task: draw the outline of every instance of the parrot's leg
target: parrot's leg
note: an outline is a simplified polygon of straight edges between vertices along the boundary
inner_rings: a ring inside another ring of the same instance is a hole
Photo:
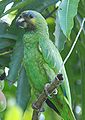
[[[48,92],[48,89],[50,85],[53,81],[51,83],[47,83],[45,86],[44,90],[47,96],[51,98],[53,97],[50,95],[54,94],[57,94],[57,89],[55,88],[51,94]],[[56,81],[57,79],[62,80],[63,78],[62,74],[58,74],[56,78],[55,76]],[[57,87],[57,86],[56,85],[56,87]]]
[[[54,95],[57,95],[58,91],[56,88],[53,92]]]
[[[46,84],[44,89],[47,96],[51,98],[52,98],[52,94],[56,95],[58,92],[56,88],[55,88],[51,94],[48,94],[50,93],[46,90],[48,89],[50,85],[53,80],[54,78],[55,80],[56,72],[55,74],[54,70],[51,69],[48,64],[44,64],[44,68],[46,72],[49,79],[49,82],[51,82]],[[63,78],[62,74],[58,74],[56,80],[59,79],[63,79]],[[56,85],[56,87],[57,87],[57,86]]]
[[[47,100],[47,97],[53,98],[52,97],[51,95],[52,93],[50,94],[48,90],[48,89],[50,85],[50,83],[47,83],[44,87],[44,92],[46,96],[46,99],[44,100]],[[37,103],[33,103],[32,106],[32,108],[39,112],[44,112],[45,111],[43,107],[41,105],[40,109],[36,104]],[[55,91],[54,89],[53,93],[54,91]],[[43,102],[44,102],[44,101],[43,100]]]
[[[36,110],[36,112],[40,112],[44,102],[47,100],[48,97],[48,94],[51,95],[53,94],[53,92],[55,90],[55,88],[59,87],[60,84],[61,84],[62,81],[63,81],[63,77],[62,77],[62,74],[58,74],[52,82],[46,85],[44,88],[45,89],[47,88],[46,93],[44,89],[42,92],[39,96],[35,103],[32,104],[32,107],[34,109],[34,114]],[[47,94],[46,94],[47,91]],[[47,87],[46,86],[47,86]]]
[[[50,83],[47,83],[45,86],[44,90],[47,96],[51,98],[53,97],[51,96],[52,94],[56,95],[58,92],[56,88],[54,90],[51,94],[48,92],[48,89],[50,85]]]
[[[35,103],[33,103],[32,106],[32,108],[39,112],[44,112],[46,110],[42,107],[40,108],[37,107]]]
[[[47,83],[44,88],[45,93],[48,97],[52,98],[51,94],[48,92],[48,89],[50,85],[50,83]]]

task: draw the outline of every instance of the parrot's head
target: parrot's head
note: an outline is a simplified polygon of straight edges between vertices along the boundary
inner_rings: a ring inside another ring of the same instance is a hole
[[[41,30],[42,32],[44,28],[45,31],[47,28],[47,24],[43,16],[39,13],[35,11],[30,10],[22,12],[16,20],[16,22],[17,26],[18,26],[27,30],[28,31],[35,31],[39,30],[40,31]]]

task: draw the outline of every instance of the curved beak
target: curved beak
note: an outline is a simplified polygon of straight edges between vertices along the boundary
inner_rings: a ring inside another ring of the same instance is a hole
[[[29,31],[35,30],[35,19],[34,18],[30,19],[26,17],[21,17],[19,16],[16,20],[16,25],[21,28],[27,29]]]
[[[22,18],[18,17],[16,20],[16,24],[18,27],[25,28],[27,27],[27,25],[24,18]]]

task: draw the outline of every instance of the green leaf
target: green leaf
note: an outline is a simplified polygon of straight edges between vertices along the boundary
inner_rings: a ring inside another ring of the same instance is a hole
[[[7,78],[9,82],[10,83],[14,83],[16,80],[16,78],[18,74],[18,72],[20,68],[23,57],[23,45],[22,40],[18,40],[16,43],[15,47],[14,48],[13,53],[11,57],[11,61],[9,67],[9,73]]]
[[[58,14],[59,19],[60,23],[60,26],[63,32],[68,39],[70,39],[71,30],[72,30],[74,24],[73,20],[75,16],[77,13],[77,11],[79,0],[63,0],[59,7]]]
[[[56,19],[55,23],[56,21],[55,33],[54,32],[55,38],[55,45],[58,49],[60,52],[64,49],[65,41],[66,43],[66,38],[62,31],[60,27],[58,15],[56,15]]]
[[[8,67],[10,59],[9,55],[4,55],[6,56],[1,56],[0,59],[0,66],[7,67]]]
[[[62,93],[62,92],[58,87],[58,94],[57,95],[53,95],[52,98],[49,98],[50,101],[55,105],[59,112],[61,116],[64,120],[76,120],[71,107],[70,107],[69,103],[65,97]]]
[[[81,99],[82,113],[82,117],[81,115],[82,119],[83,120],[85,119],[85,113],[84,115],[85,111],[85,94],[84,96],[85,92],[84,94],[85,89],[85,85],[84,87],[85,81],[85,73],[84,75],[85,67],[85,27],[83,27],[82,33],[80,35],[79,40],[77,44],[77,49],[79,57],[80,63],[81,77],[80,75],[81,83],[81,97],[80,101]],[[79,15],[76,20],[77,28],[76,30],[78,31],[79,30],[81,25],[82,19]]]
[[[8,28],[8,24],[6,22],[0,21],[0,35],[4,34],[7,30]]]
[[[31,94],[31,86],[30,88],[29,80],[26,74],[26,72],[23,66],[20,71],[20,74],[18,80],[17,93],[17,104],[24,110],[25,110],[29,101]]]
[[[4,0],[0,1],[0,16],[2,14],[5,9],[6,5],[7,5],[11,2],[13,1],[11,0]]]
[[[49,37],[54,43],[55,39],[53,33],[54,33],[55,27],[55,19],[51,17],[50,17],[46,19],[47,24],[48,24],[49,33]]]
[[[82,23],[83,18],[82,18],[78,15],[77,14],[77,19],[80,25],[79,27],[79,29]],[[85,25],[83,28],[83,32],[85,35]]]
[[[0,34],[0,39],[3,38],[12,39],[13,40],[17,40],[17,37],[16,36],[11,34],[6,33],[4,34]]]
[[[15,35],[7,33],[8,32],[8,28],[9,28],[8,24],[2,21],[0,21],[0,50],[6,48],[7,47],[11,47],[11,49],[14,44],[14,40],[16,40],[17,39]]]
[[[85,118],[85,113],[84,115],[85,111],[85,91],[84,93],[85,89],[85,73],[84,75],[85,69],[85,54],[84,50],[85,52],[85,47],[80,41],[79,43],[79,47],[77,48],[80,60],[81,64],[81,81],[82,79],[81,85],[82,99],[82,120],[84,120]]]
[[[40,12],[52,5],[56,4],[58,1],[59,0],[35,0],[37,1],[33,0],[29,0],[31,1],[29,5],[28,4],[27,8],[24,8],[28,10],[29,9],[35,10]]]
[[[44,116],[45,116],[46,120],[52,120],[53,119],[53,120],[65,120],[62,118],[56,113],[51,109],[48,106],[45,106],[45,112],[44,112]],[[48,113],[50,113],[48,114]],[[49,114],[51,114],[49,115]],[[51,115],[53,115],[51,116]]]
[[[83,18],[85,17],[85,0],[80,0],[78,10],[79,15]]]
[[[7,47],[12,47],[14,44],[15,43],[11,40],[5,39],[0,39],[0,49],[3,49]]]
[[[54,4],[59,1],[57,0],[39,0],[41,1],[37,0],[36,1],[34,0],[25,0],[21,2],[19,2],[16,4],[10,9],[4,13],[3,13],[1,17],[5,15],[10,13],[11,12],[15,10],[18,10],[22,8],[25,8],[25,10],[28,9],[26,10],[30,9],[35,10],[37,9],[39,11],[43,10],[49,6]]]

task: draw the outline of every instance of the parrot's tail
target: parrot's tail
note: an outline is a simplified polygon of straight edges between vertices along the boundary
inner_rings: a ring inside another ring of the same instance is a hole
[[[60,115],[60,113],[53,103],[48,99],[47,98],[46,103],[47,105],[56,112]]]
[[[52,98],[48,98],[46,101],[47,105],[52,109],[65,120],[76,120],[71,107],[70,106],[68,100],[64,97],[66,96],[61,96],[57,94],[56,96],[55,94]]]

